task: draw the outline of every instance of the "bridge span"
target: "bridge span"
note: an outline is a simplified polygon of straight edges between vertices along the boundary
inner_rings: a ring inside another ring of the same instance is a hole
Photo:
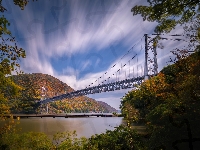
[[[96,86],[91,87],[75,91],[57,96],[55,96],[51,98],[47,98],[38,102],[38,104],[46,104],[46,103],[60,100],[64,99],[69,98],[80,96],[92,94],[104,92],[114,91],[117,90],[130,88],[134,88],[141,84],[143,82],[144,78],[144,76],[139,77],[133,78],[123,80],[121,81],[113,82]]]

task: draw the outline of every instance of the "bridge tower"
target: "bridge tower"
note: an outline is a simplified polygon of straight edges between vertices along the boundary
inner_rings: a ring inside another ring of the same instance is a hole
[[[144,71],[144,79],[147,80],[149,79],[148,70],[148,63],[147,65],[148,57],[148,35],[146,34],[144,34],[145,38],[145,58]]]
[[[148,62],[147,64],[148,58],[148,49],[149,51],[148,44],[148,34],[144,34],[145,38],[145,57],[144,72],[144,79],[147,80],[149,79],[148,70]],[[153,65],[154,67],[153,70],[155,76],[158,72],[157,69],[158,68],[157,59],[157,53],[156,48],[157,42],[154,38],[152,41],[153,41],[153,48],[151,49],[153,49],[152,53],[153,51],[153,57],[154,55],[153,61]]]
[[[153,58],[154,62],[154,65],[153,63],[154,68],[153,73],[154,71],[154,75],[158,74],[157,68],[158,70],[157,56],[157,50],[156,52],[157,43],[155,39],[152,41],[154,42],[153,45],[153,50],[154,60]]]
[[[46,99],[47,97],[47,90],[44,85],[43,87],[42,85],[41,92],[41,100],[39,101],[42,101]],[[44,111],[42,110],[46,108],[46,112],[48,115],[48,103],[46,104],[41,104],[44,106],[41,106],[41,113]]]

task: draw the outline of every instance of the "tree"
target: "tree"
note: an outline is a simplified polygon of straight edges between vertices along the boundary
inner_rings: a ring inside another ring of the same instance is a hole
[[[21,58],[25,58],[25,50],[17,46],[15,39],[12,35],[8,28],[10,24],[3,14],[7,9],[6,8],[2,6],[2,0],[0,0],[0,13],[1,11],[0,20],[0,117],[1,121],[6,119],[2,116],[9,113],[10,115],[10,108],[8,102],[8,100],[18,95],[18,92],[21,88],[15,84],[14,83],[8,76],[10,76],[13,72],[20,73],[19,65],[18,60]],[[5,136],[5,134],[9,133],[13,133],[14,131],[13,125],[14,125],[13,120],[11,120],[7,125],[5,122],[5,126],[1,126],[0,135],[0,141],[2,141]],[[14,3],[22,8],[26,5],[27,0],[13,0]],[[3,146],[1,142],[0,143],[0,149],[4,147]]]
[[[12,79],[7,77],[15,73],[21,73],[19,62],[18,64],[19,59],[24,58],[26,57],[25,52],[26,51],[22,48],[18,47],[14,37],[12,35],[8,28],[10,24],[3,14],[3,13],[8,10],[2,5],[3,1],[4,0],[0,0],[0,13],[1,11],[0,20],[0,68],[0,79],[1,77],[0,95],[1,99],[0,100],[4,107],[8,105],[7,99],[11,99],[17,95],[19,90],[21,90],[21,88],[12,82]],[[29,1],[30,0],[13,0],[13,3],[18,6],[23,10],[26,5]]]
[[[87,146],[88,149],[92,149],[92,148],[96,149],[111,150],[109,149],[120,150],[145,150],[147,149],[144,144],[141,137],[140,136],[136,131],[129,128],[130,127],[123,126],[119,126],[113,131],[107,130],[106,133],[103,133],[99,135],[95,135],[90,138],[89,137],[89,142]]]
[[[8,76],[9,76],[15,72],[16,73],[21,73],[20,68],[18,61],[21,58],[25,58],[25,50],[17,46],[17,44],[14,37],[12,35],[8,28],[10,25],[10,24],[3,14],[3,13],[8,10],[3,6],[2,5],[2,0],[0,0],[0,9],[1,13],[0,20],[0,66],[0,74],[1,82],[0,91],[1,99],[0,99],[2,106],[9,108],[8,105],[8,99],[10,99],[17,95],[19,90],[21,88],[13,83],[10,77],[9,79]],[[13,0],[14,4],[19,6],[22,9],[24,9],[25,5],[27,4],[28,0]],[[7,112],[9,112],[8,109]]]
[[[155,29],[155,32],[158,33],[165,32],[169,32],[176,27],[176,25],[180,24],[181,25],[185,23],[187,23],[195,19],[199,18],[200,4],[199,6],[200,0],[185,0],[181,1],[175,0],[147,0],[150,6],[137,6],[139,5],[134,6],[131,10],[133,13],[133,15],[141,14],[141,17],[142,15],[144,21],[146,20],[152,22],[156,21],[157,23],[158,21],[158,25]]]
[[[0,89],[1,99],[0,99],[2,104],[3,101],[5,106],[7,103],[8,98],[17,94],[17,92],[20,88],[12,82],[10,78],[7,78],[7,76],[11,75],[14,71],[18,73],[20,65],[19,66],[18,60],[21,58],[25,58],[25,50],[21,48],[18,47],[15,41],[15,37],[13,37],[11,33],[8,29],[8,27],[10,24],[6,18],[4,17],[3,12],[8,10],[6,8],[2,6],[2,0],[0,0],[0,9],[1,13],[0,20],[0,64],[0,72],[1,84]],[[25,1],[23,0],[14,0],[14,3],[22,8],[25,4]]]
[[[138,113],[138,109],[135,108],[132,102],[133,97],[134,99],[134,94],[133,92],[129,92],[128,94],[124,96],[122,101],[121,102],[120,108],[124,117],[127,119],[127,124],[129,125],[135,122],[138,122],[140,118],[140,115]]]
[[[10,134],[5,134],[3,139],[1,140],[2,146],[0,148],[5,149],[16,149],[14,150],[29,149],[36,150],[41,149],[45,150],[50,149],[55,149],[54,145],[48,137],[48,136],[43,133],[31,132],[27,133],[19,134],[16,133]]]
[[[25,50],[21,48],[18,47],[15,41],[15,37],[13,37],[11,33],[8,29],[8,26],[10,26],[10,24],[6,18],[4,17],[3,12],[7,9],[2,6],[2,0],[0,2],[0,10],[2,13],[0,19],[0,36],[1,40],[0,47],[0,70],[3,74],[7,75],[11,75],[12,71],[18,71],[16,70],[20,67],[18,62],[19,58],[25,58]],[[14,2],[22,7],[21,1],[14,0]]]

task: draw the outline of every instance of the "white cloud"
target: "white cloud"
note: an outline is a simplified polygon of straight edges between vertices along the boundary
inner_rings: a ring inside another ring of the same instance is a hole
[[[87,66],[91,64],[92,63],[88,60],[86,60],[86,63],[85,61],[82,67],[81,66],[81,71],[84,70],[85,70],[85,68],[89,67]]]
[[[76,90],[77,89],[76,86],[77,88],[77,83],[76,76],[72,75],[68,76],[69,75],[55,75],[55,77],[59,79],[65,83],[66,83],[71,87]]]
[[[79,70],[75,70],[74,68],[68,66],[68,67],[62,70],[63,75],[66,75],[64,74],[68,75],[73,76],[73,75],[78,76],[79,72]]]

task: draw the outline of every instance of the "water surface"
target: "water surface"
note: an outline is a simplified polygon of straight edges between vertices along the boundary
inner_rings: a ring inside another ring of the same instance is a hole
[[[77,134],[77,138],[78,137],[84,136],[88,138],[93,135],[96,134],[105,133],[107,129],[108,130],[114,130],[114,127],[116,127],[122,124],[123,118],[121,117],[95,117],[75,118],[69,118],[59,117],[55,118],[47,117],[48,118],[42,117],[44,118],[24,118],[20,119],[20,123],[17,127],[17,128],[21,128],[21,132],[27,132],[31,131],[38,132],[43,132],[49,136],[51,136],[56,133],[59,132],[72,131],[76,130]]]

